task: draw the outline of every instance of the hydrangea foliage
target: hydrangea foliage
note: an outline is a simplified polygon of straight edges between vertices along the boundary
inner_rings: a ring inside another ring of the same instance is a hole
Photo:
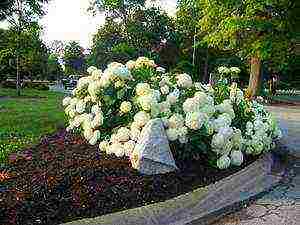
[[[128,61],[125,65],[117,62],[111,63],[103,72],[95,67],[88,68],[88,75],[79,79],[77,87],[72,91],[72,97],[66,97],[63,101],[65,112],[69,119],[67,130],[81,129],[83,135],[92,146],[98,144],[101,151],[121,157],[122,156],[129,156],[133,167],[137,167],[136,162],[139,152],[139,146],[138,142],[143,128],[150,119],[161,118],[170,144],[174,143],[178,146],[187,146],[183,148],[178,148],[182,157],[190,157],[193,152],[207,155],[209,160],[220,169],[225,169],[232,165],[238,166],[242,164],[245,154],[258,155],[275,147],[275,141],[281,137],[281,132],[276,122],[270,113],[259,103],[246,99],[241,91],[234,82],[231,86],[220,83],[213,86],[193,81],[188,74],[171,74],[165,73],[165,69],[157,66],[153,61],[143,56],[134,61]]]

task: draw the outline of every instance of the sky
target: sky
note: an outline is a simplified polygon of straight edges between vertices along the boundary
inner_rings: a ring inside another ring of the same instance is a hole
[[[44,27],[43,40],[47,43],[54,40],[59,40],[68,41],[72,40],[77,41],[85,48],[90,47],[93,34],[96,33],[97,29],[104,23],[105,19],[104,14],[99,14],[94,17],[90,16],[87,12],[88,0],[51,0],[47,7],[47,14],[42,18],[41,23]],[[176,7],[176,0],[160,0],[159,5],[170,14],[174,14]]]

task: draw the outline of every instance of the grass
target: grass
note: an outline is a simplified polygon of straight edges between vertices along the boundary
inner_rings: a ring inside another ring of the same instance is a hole
[[[49,134],[54,132],[59,128],[64,126],[65,120],[63,109],[61,103],[64,95],[61,93],[56,93],[48,91],[42,91],[30,89],[26,89],[22,90],[22,96],[18,97],[14,89],[10,89],[0,88],[0,163],[5,162],[9,153],[14,152],[38,142],[43,135]]]

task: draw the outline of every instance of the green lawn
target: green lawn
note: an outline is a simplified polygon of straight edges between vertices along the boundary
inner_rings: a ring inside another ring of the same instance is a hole
[[[37,143],[42,135],[53,133],[59,128],[63,127],[65,123],[65,119],[63,110],[61,103],[64,95],[60,93],[56,93],[47,91],[42,91],[27,89],[22,90],[22,96],[18,97],[17,98],[15,89],[8,89],[0,88],[0,163],[5,161],[9,152],[17,151],[27,146]]]

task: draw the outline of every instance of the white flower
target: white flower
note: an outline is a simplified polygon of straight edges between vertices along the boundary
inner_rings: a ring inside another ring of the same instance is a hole
[[[153,98],[157,101],[160,101],[161,97],[161,94],[159,90],[153,90],[152,93]]]
[[[256,131],[261,130],[264,130],[264,124],[261,120],[257,119],[259,120],[255,120],[253,123],[255,132]]]
[[[93,135],[91,139],[89,139],[89,144],[94,145],[95,145],[100,138],[100,131],[99,130],[95,130],[93,133]]]
[[[128,68],[122,64],[114,64],[116,65],[111,65],[109,68],[111,73],[114,78],[120,78],[126,80],[131,79],[131,74]]]
[[[140,126],[138,127],[143,127],[150,119],[150,115],[147,113],[143,111],[141,111],[137,113],[134,117],[134,122],[135,122]]]
[[[62,104],[64,105],[62,106],[66,106],[69,105],[72,98],[71,97],[67,97],[65,99],[64,97]]]
[[[167,101],[166,101],[159,103],[158,106],[160,112],[163,113],[170,114],[171,112],[170,106],[171,108],[171,106],[169,102]]]
[[[256,154],[260,154],[263,150],[264,146],[263,144],[259,139],[255,138],[256,139],[252,139],[251,145],[254,151],[253,153]]]
[[[130,129],[136,129],[140,130],[141,127],[140,127],[138,123],[134,122],[132,122],[130,126]]]
[[[110,73],[109,74],[106,70],[103,75],[101,77],[99,82],[99,86],[103,88],[105,88],[109,86],[111,82],[110,79],[111,76]]]
[[[79,113],[83,113],[85,111],[86,103],[85,104],[84,100],[79,100],[76,105],[76,111]]]
[[[117,134],[112,134],[110,138],[110,142],[113,143],[119,143],[117,136]]]
[[[218,72],[222,74],[225,74],[230,73],[230,69],[224,66],[220,66],[219,68],[218,66]]]
[[[79,79],[77,84],[77,88],[75,89],[83,89],[81,88],[87,87],[91,80],[90,77],[83,77]]]
[[[165,85],[161,87],[160,90],[163,95],[167,95],[169,92],[170,91],[169,86]]]
[[[138,83],[136,86],[136,94],[139,96],[143,96],[151,94],[151,90],[152,91],[149,84],[147,83]]]
[[[107,151],[109,147],[109,142],[107,141],[102,141],[101,143],[100,141],[99,147],[100,151],[107,152]]]
[[[83,120],[82,121],[82,116],[80,115],[77,116],[76,115],[74,119],[71,123],[72,127],[74,127],[78,128],[81,124]]]
[[[148,59],[150,58],[144,57],[139,57],[136,61],[135,68],[148,67],[152,68],[156,66],[153,60]]]
[[[130,112],[130,111],[132,107],[132,106],[131,102],[125,101],[121,103],[120,110],[122,113],[126,113]]]
[[[146,95],[138,97],[138,99],[137,99],[141,107],[144,111],[150,111],[151,109],[151,107],[152,105],[157,103],[156,99],[152,97],[154,96],[151,95]]]
[[[195,89],[200,91],[204,91],[205,90],[201,83],[199,82],[195,82],[194,85]]]
[[[96,69],[92,71],[91,74],[91,78],[94,80],[99,80],[101,76],[102,72],[101,70],[97,69]]]
[[[195,98],[187,98],[183,104],[183,110],[185,113],[194,112],[199,110],[199,105]]]
[[[158,67],[157,66],[156,71],[160,73],[165,73],[166,69],[162,67]]]
[[[94,115],[101,113],[101,109],[98,104],[94,104],[96,105],[93,105],[91,109],[91,113],[96,114]]]
[[[166,75],[164,75],[161,77],[161,81],[159,83],[160,88],[161,87],[166,85],[167,86],[173,85],[172,84],[170,81],[170,77]]]
[[[92,83],[89,83],[88,87],[88,91],[89,95],[93,98],[91,99],[95,99],[98,91],[99,91],[100,87],[100,83],[98,82],[91,82]]]
[[[118,141],[121,142],[125,142],[129,140],[130,136],[130,131],[129,129],[125,127],[121,127],[118,131],[116,135]]]
[[[206,104],[207,102],[207,97],[206,93],[199,91],[195,93],[194,97],[196,101],[199,105],[200,107]]]
[[[180,143],[184,144],[188,142],[188,140],[187,136],[180,136],[178,139]]]
[[[89,141],[93,136],[93,130],[91,129],[84,129],[83,136],[84,134],[85,139]]]
[[[126,63],[126,67],[130,70],[134,69],[135,67],[135,63],[136,65],[135,61],[131,60],[130,60]]]
[[[189,112],[191,113],[187,113],[186,116],[185,123],[187,127],[191,129],[196,130],[200,129],[204,123],[206,121],[207,117],[204,113],[196,112]]]
[[[218,132],[219,130],[220,129],[224,127],[229,127],[231,123],[231,118],[228,114],[224,113],[220,115],[217,119],[213,120],[213,124],[214,130]]]
[[[108,152],[111,154],[115,154],[117,157],[121,157],[124,156],[125,152],[122,144],[118,143],[114,143],[108,148]]]
[[[176,76],[177,81],[177,85],[180,87],[185,88],[190,88],[193,84],[192,78],[189,75],[185,73],[184,74],[180,74]]]
[[[224,148],[223,147],[225,144],[225,140],[224,136],[218,133],[214,135],[213,135],[211,144],[212,148],[218,150],[216,151],[220,151],[218,149]]]
[[[231,160],[231,164],[236,166],[240,166],[243,162],[243,153],[240,151],[235,151],[235,150],[231,152],[230,156]]]
[[[225,145],[223,147],[220,152],[222,155],[228,155],[232,149],[233,147],[233,143],[229,140],[227,138],[227,141],[225,141]]]
[[[230,159],[227,155],[224,155],[220,157],[217,161],[217,167],[220,169],[225,169],[229,167],[230,165],[231,160]]]
[[[98,69],[94,66],[90,66],[87,70],[88,73],[91,74],[92,74],[93,71]]]
[[[218,132],[219,134],[223,135],[225,139],[229,139],[232,138],[234,132],[232,128],[230,127],[221,127]]]
[[[180,114],[173,114],[169,119],[169,120],[168,124],[170,128],[179,128],[184,126],[184,117]]]
[[[214,115],[215,111],[215,107],[212,105],[207,104],[205,105],[199,109],[199,113],[200,112],[207,114],[210,118],[211,117]]]
[[[103,119],[104,121],[103,115],[102,113],[98,113],[94,118],[91,123],[91,127],[93,128],[100,127],[103,123]]]
[[[169,141],[173,141],[177,140],[178,136],[178,132],[177,129],[173,128],[170,128],[166,130],[166,134]]]
[[[239,72],[240,74],[240,69],[237,67],[230,67],[230,72],[238,74]]]
[[[132,153],[134,149],[136,144],[135,143],[134,141],[130,140],[128,142],[124,143],[123,147],[125,151],[125,155],[128,156],[130,156]]]
[[[117,82],[116,80],[114,84],[115,88],[121,88],[125,86],[125,82],[122,80],[117,80]]]
[[[139,168],[140,158],[141,145],[137,144],[134,149],[130,157],[131,164],[134,169],[138,169]]]
[[[130,133],[130,138],[135,141],[138,141],[140,137],[141,133],[140,129],[136,128],[131,128]]]

